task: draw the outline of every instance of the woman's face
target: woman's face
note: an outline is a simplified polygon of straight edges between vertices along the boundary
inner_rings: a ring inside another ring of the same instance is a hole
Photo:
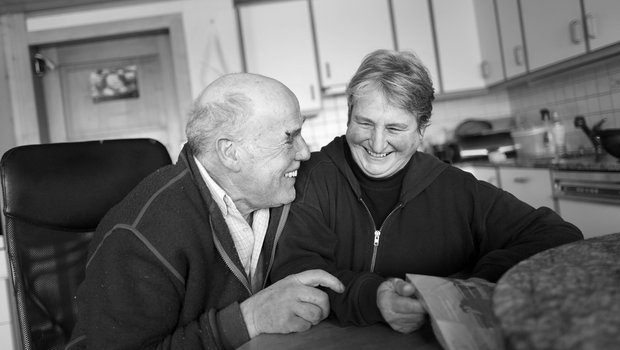
[[[353,158],[366,175],[373,178],[383,178],[388,177],[403,169],[422,142],[422,136],[418,131],[418,125],[415,117],[412,113],[389,104],[381,92],[372,89],[368,89],[354,100],[346,134],[346,138],[352,153]]]

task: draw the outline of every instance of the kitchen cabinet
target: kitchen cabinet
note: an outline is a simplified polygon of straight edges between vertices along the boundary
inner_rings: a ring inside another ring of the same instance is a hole
[[[521,5],[523,20],[523,25],[530,71],[570,58],[586,53],[586,47],[580,0],[521,0]]]
[[[548,169],[530,168],[522,168],[500,167],[498,172],[501,183],[501,188],[509,192],[521,200],[536,208],[543,206],[553,209],[555,208],[552,191],[551,175]]]
[[[319,62],[322,86],[328,91],[342,92],[365,56],[376,49],[395,49],[389,5],[388,0],[311,0]]]
[[[260,74],[278,79],[290,88],[295,94],[299,100],[302,114],[307,115],[317,114],[321,107],[321,94],[311,21],[309,5],[306,0],[258,3],[238,7],[246,68],[247,72]]]
[[[620,1],[616,0],[584,0],[584,14],[586,23],[587,35],[591,51],[616,43],[620,41]]]
[[[462,170],[466,171],[470,173],[479,180],[487,182],[499,188],[500,188],[499,174],[498,173],[497,167],[493,166],[485,166],[459,165],[458,164],[454,166],[456,166]]]
[[[474,4],[481,56],[480,69],[485,85],[491,85],[499,82],[505,79],[504,71],[502,63],[502,55],[498,27],[498,21],[495,6],[495,0],[475,0]]]
[[[522,33],[518,0],[496,0],[499,28],[502,46],[502,53],[505,71],[506,79],[510,79],[526,73],[527,69],[525,55],[525,50]]]
[[[415,52],[416,54],[428,69],[436,91],[441,91],[434,40],[433,29],[431,18],[431,12],[428,0],[392,0],[392,4],[394,19],[394,25],[397,48],[399,50],[409,50]]]
[[[481,55],[473,0],[448,1],[442,0],[433,0],[432,3],[436,34],[437,48],[439,59],[439,69],[441,77],[442,92],[446,93],[485,88],[485,82],[480,71]]]

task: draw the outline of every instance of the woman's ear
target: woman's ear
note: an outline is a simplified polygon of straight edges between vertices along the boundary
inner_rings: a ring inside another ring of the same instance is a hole
[[[241,167],[238,149],[237,148],[238,144],[234,141],[226,138],[221,138],[216,141],[216,151],[218,158],[223,165],[229,169],[234,172],[240,171]]]

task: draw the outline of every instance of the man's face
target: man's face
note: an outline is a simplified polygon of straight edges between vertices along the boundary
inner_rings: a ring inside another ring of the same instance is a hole
[[[346,134],[346,138],[352,153],[353,158],[366,175],[373,178],[383,178],[388,177],[403,169],[422,142],[422,136],[418,131],[418,126],[415,116],[405,110],[391,106],[382,93],[369,88],[365,93],[354,100]]]
[[[253,210],[279,206],[293,201],[296,195],[294,185],[300,162],[309,159],[310,153],[307,145],[301,134],[301,128],[304,120],[300,113],[296,100],[292,100],[253,118],[248,123],[247,128],[249,132],[245,142],[240,146],[240,152],[243,164],[240,176],[241,182],[237,185],[244,195],[247,206]]]

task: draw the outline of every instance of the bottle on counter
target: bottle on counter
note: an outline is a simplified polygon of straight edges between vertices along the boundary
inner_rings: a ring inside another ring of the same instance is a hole
[[[544,152],[548,156],[556,156],[556,147],[555,149],[556,142],[554,141],[553,128],[553,124],[551,120],[550,110],[544,108],[540,110],[541,118],[545,130],[542,136],[543,137],[542,144]]]
[[[566,146],[566,130],[564,125],[560,119],[557,112],[554,111],[552,118],[552,130],[553,140],[555,144],[555,152],[556,156],[562,156],[566,155],[567,151]]]

